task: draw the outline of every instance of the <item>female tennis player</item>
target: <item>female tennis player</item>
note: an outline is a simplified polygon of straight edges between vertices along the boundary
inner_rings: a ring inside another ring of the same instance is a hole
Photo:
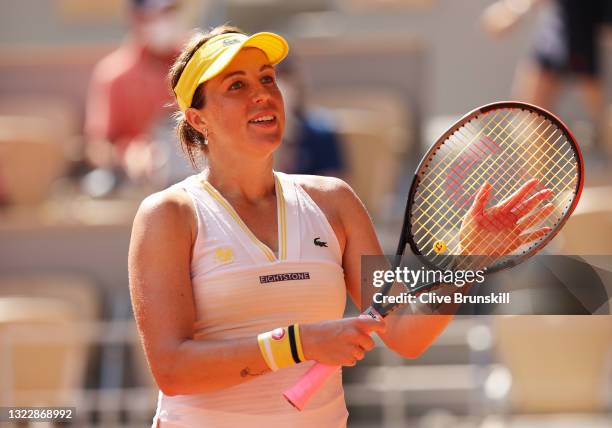
[[[282,398],[282,392],[293,384],[316,362],[332,365],[352,366],[375,346],[371,334],[377,332],[388,347],[404,357],[415,358],[425,351],[450,321],[452,316],[390,316],[382,321],[360,317],[343,319],[347,293],[358,307],[360,300],[360,256],[383,254],[370,219],[358,197],[344,181],[327,177],[286,175],[272,170],[273,154],[282,140],[285,115],[282,96],[276,84],[274,66],[288,54],[287,41],[271,32],[248,36],[233,27],[222,27],[198,36],[186,46],[169,73],[180,112],[178,135],[192,162],[205,155],[207,166],[200,173],[145,199],[135,218],[129,253],[130,288],[135,316],[149,364],[160,390],[154,427],[344,427],[348,418],[339,371],[316,394],[304,412],[297,412]],[[475,220],[466,219],[466,233],[480,235],[485,243],[505,249],[543,233],[539,230],[524,237],[487,229]],[[508,203],[520,204],[534,184],[526,184]],[[473,205],[485,206],[490,189],[482,188]],[[542,201],[548,194],[539,192],[530,203]]]

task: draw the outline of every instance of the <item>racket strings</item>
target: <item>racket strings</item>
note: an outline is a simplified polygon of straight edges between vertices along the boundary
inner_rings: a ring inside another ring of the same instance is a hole
[[[448,176],[447,172],[448,166],[454,164],[460,156],[465,153],[461,150],[457,150],[457,154],[450,160],[446,163],[442,162],[437,163],[432,166],[429,174],[434,176],[430,179],[435,182],[439,179],[444,180],[443,176]],[[483,134],[485,127],[482,127],[479,131],[474,134],[470,141],[463,143],[459,140],[459,146],[463,145],[463,150],[470,151],[478,156],[474,151],[472,147],[472,143]],[[447,139],[448,143],[454,142],[458,139],[457,135],[462,133],[468,131],[468,126],[470,126],[472,122],[469,122],[460,128]],[[431,162],[435,156],[441,157],[443,154],[445,159],[446,154],[439,153],[446,147],[443,146],[429,158]],[[492,117],[490,120],[488,125],[496,118]],[[501,124],[500,120],[497,125]],[[430,195],[434,195],[433,191]]]
[[[421,203],[428,203],[427,209],[422,210],[421,217],[415,219],[416,224],[421,221],[423,216],[433,217],[438,216],[445,217],[440,211],[444,206],[442,198],[443,195],[436,192],[430,192],[428,196]],[[434,182],[434,187],[439,187],[444,185],[444,175],[445,170],[456,161],[463,152],[462,150],[456,150],[458,153],[454,156],[452,160],[447,163],[441,162],[435,165],[443,165],[445,169],[440,168],[440,171],[430,180]],[[449,144],[454,143],[458,146],[462,147],[465,151],[470,151],[475,154],[472,148],[472,143],[481,136],[485,129],[483,126],[473,137],[467,144],[460,141],[458,141],[457,132],[450,137],[449,138]],[[445,150],[440,150],[436,155],[443,159],[447,156],[445,153],[440,152]],[[432,183],[425,181],[421,184],[425,187],[431,187]],[[428,212],[430,207],[433,207],[434,211],[433,213]],[[435,201],[428,201],[434,196]],[[460,128],[459,133],[464,129]],[[497,127],[501,122],[500,122],[495,126]],[[438,226],[442,225],[436,222]],[[493,117],[490,122],[494,120]]]
[[[511,165],[496,165],[494,166],[499,166],[498,171],[503,171],[504,175],[509,174],[508,170],[512,172]],[[545,140],[549,140],[554,134],[554,129],[552,134],[547,137],[543,135],[545,131],[538,135]],[[533,130],[526,138],[531,138],[532,134],[538,130],[539,126]],[[498,178],[497,182],[501,182],[504,177],[500,177],[502,178]],[[505,163],[508,164],[507,159],[500,157],[498,159],[505,159]],[[480,177],[482,178],[484,172],[480,172]],[[472,174],[479,172],[477,168]],[[507,252],[508,248],[503,250],[503,252]],[[474,238],[478,240],[478,237]],[[508,226],[506,225],[500,225],[503,226]],[[549,125],[547,128],[551,127]],[[519,160],[524,160],[523,158]],[[486,253],[486,248],[485,251]]]
[[[554,145],[548,144],[548,148],[544,151],[540,150],[541,146],[537,147],[532,156],[528,159],[524,159],[521,153],[517,153],[519,162],[524,161],[529,164],[535,156],[538,161],[545,157],[547,161],[554,162],[549,169],[552,171],[556,170],[554,168],[559,166],[558,164],[562,159],[560,156],[556,161],[545,153]],[[510,172],[517,172],[512,164],[508,160],[508,159],[500,156],[498,159],[503,159],[504,164],[499,166],[498,171],[502,171],[502,176],[493,184],[494,188],[499,183],[503,181],[505,175],[510,174]],[[524,140],[529,141],[532,137],[533,133],[536,133],[541,140],[546,143],[556,134],[557,129],[553,128],[553,132],[546,138],[544,135],[552,125],[550,123],[542,133],[538,133],[537,131],[541,125],[540,123]],[[551,186],[544,185],[543,187],[552,187],[553,193],[559,190],[554,183],[563,181],[558,175],[556,172],[553,177],[558,180],[551,179],[549,184],[554,184]],[[510,221],[514,224],[518,219],[511,214],[505,219],[502,216],[502,220]],[[485,254],[488,253],[488,250],[493,249],[495,245],[490,245],[484,249]],[[508,247],[502,249],[501,253],[507,253],[511,248],[510,244]],[[501,228],[509,226],[503,223],[494,226],[498,226]],[[522,226],[520,224],[515,224],[518,231]],[[540,173],[543,166],[543,162],[540,162]],[[541,174],[535,173],[536,178],[543,175]],[[541,155],[538,160],[537,154],[539,150]],[[477,236],[473,239],[477,240],[481,237]],[[484,174],[484,170],[481,174],[480,179]],[[524,216],[530,212],[524,212]],[[555,149],[557,155],[560,153]],[[558,141],[560,137],[559,137],[554,141]],[[506,198],[502,196],[504,201]]]
[[[428,197],[422,202],[428,202],[427,208],[422,211],[420,218],[415,219],[415,223],[418,223],[424,215],[431,217],[445,217],[441,210],[446,207],[445,213],[451,212],[445,205],[441,197],[443,194],[434,191],[430,193]],[[455,145],[463,148],[467,151],[471,151],[471,143],[483,133],[488,125],[488,123],[479,130],[467,145],[456,138],[448,139]],[[432,187],[432,183],[423,182],[423,187],[428,188],[433,188],[437,190],[444,185],[443,175],[439,172],[433,179],[435,182]],[[447,229],[450,224],[457,219],[447,218],[445,225],[441,225],[436,221],[434,223],[442,229]],[[436,233],[430,229],[429,231],[430,240],[425,243],[427,245],[431,243],[436,236]],[[446,158],[444,153],[437,153],[442,159]],[[463,214],[457,212],[459,219],[463,220]],[[429,212],[429,207],[434,207],[434,213]],[[429,200],[433,195],[435,204]],[[469,197],[465,197],[465,201],[469,201]],[[444,239],[448,239],[448,235],[441,238]],[[456,159],[461,155],[459,154],[453,158]],[[496,127],[500,125],[501,121],[496,125]],[[452,160],[447,166],[453,163]],[[490,120],[493,121],[495,117]],[[470,190],[474,190],[472,187]]]
[[[471,179],[475,173],[479,172],[478,168],[477,170],[476,168],[472,173],[472,175]],[[471,190],[475,190],[475,188],[473,185],[469,185],[470,189]],[[440,207],[439,206],[436,210],[436,214],[439,214]],[[480,177],[481,179],[483,175],[483,174],[481,172]],[[437,202],[439,202],[441,200],[438,198]],[[469,198],[466,198],[467,201],[469,201]],[[513,191],[513,189],[509,190],[512,191]],[[508,174],[507,171],[506,174]],[[438,185],[439,187],[439,182]],[[430,205],[432,205],[431,203]]]
[[[497,193],[491,198],[493,202],[504,200],[518,189],[527,178],[535,177],[539,179],[541,188],[550,188],[554,193],[554,198],[561,202],[564,193],[570,192],[565,207],[561,208],[562,203],[556,203],[557,219],[548,219],[545,223],[555,225],[571,205],[577,178],[577,164],[571,144],[566,139],[559,142],[565,134],[547,119],[532,112],[506,109],[483,115],[469,122],[450,136],[430,158],[430,165],[421,178],[415,197],[413,220],[413,235],[421,253],[443,260],[448,258],[459,249],[459,240],[450,247],[451,251],[445,255],[432,254],[432,249],[426,247],[436,240],[445,240],[456,234],[476,192],[485,181],[489,181]],[[455,186],[448,195],[449,175],[451,176],[450,184]],[[502,152],[494,153],[497,147]],[[474,146],[476,140],[481,146]],[[454,197],[463,196],[462,200]]]
[[[435,173],[435,178],[439,178],[446,173],[446,164],[441,162],[431,166],[430,170],[431,175]],[[470,127],[473,127],[473,122],[479,119],[474,119],[465,124],[448,137],[447,141],[455,138],[457,134],[468,131]],[[464,145],[463,149],[468,150],[472,150],[471,145],[475,139],[481,136],[483,131],[485,127],[481,127],[475,134],[472,140],[468,144]],[[495,121],[498,112],[495,111],[489,121],[487,125],[488,126]],[[463,153],[459,152],[448,162],[451,163],[455,162]],[[437,152],[434,152],[430,158],[430,161],[432,161]],[[502,123],[499,119],[495,128]],[[509,116],[512,112],[508,111],[505,117]],[[438,151],[443,149],[441,146]]]
[[[471,181],[475,183],[474,178],[474,174],[478,173],[480,169],[476,168],[465,181],[468,185],[468,190],[473,191],[478,189],[474,185]],[[464,192],[464,201],[463,205],[467,205],[468,202],[472,202],[469,193]],[[483,178],[485,172],[492,170],[494,168],[488,168],[487,170],[483,170],[478,178]],[[440,206],[437,207],[435,214],[439,214]],[[465,146],[466,144],[462,142],[459,142],[458,146]],[[444,180],[440,183],[436,183],[438,187],[444,184]],[[485,132],[486,126],[480,131]],[[506,174],[506,172],[501,170],[502,174]],[[470,151],[470,146],[465,149]],[[440,202],[439,198],[434,202]],[[494,167],[498,167],[500,165],[493,165]],[[494,159],[494,163],[499,157]],[[472,141],[467,144],[471,145]],[[500,172],[500,170],[498,169],[495,171]],[[441,175],[440,175],[435,178],[439,178]],[[432,195],[436,195],[433,192]],[[425,212],[424,214],[430,214]]]
[[[494,166],[505,175],[510,175],[510,171],[517,173],[521,173],[514,166],[519,162],[528,165],[540,164],[538,170],[534,173],[528,175],[537,177],[541,179],[540,188],[550,188],[553,192],[565,190],[570,186],[575,186],[576,182],[576,175],[571,173],[576,172],[576,163],[566,161],[573,157],[573,153],[566,144],[566,149],[563,153],[557,148],[559,140],[563,135],[557,128],[550,124],[541,132],[537,132],[540,126],[536,127],[524,140],[520,145],[528,145],[528,149],[520,151],[516,150],[518,145],[508,145],[508,148],[513,148],[516,156],[516,160],[512,165],[508,159],[502,156],[497,159],[503,159],[504,164]],[[516,189],[510,188],[505,191],[506,194],[502,194],[500,199],[505,199]],[[543,174],[543,168],[548,164],[547,170],[552,172],[552,174]],[[515,180],[514,187],[518,187],[522,184],[519,180]],[[546,137],[545,133],[552,126],[553,128],[552,132]],[[539,139],[533,139],[532,136],[535,132]],[[533,152],[525,159],[524,153]],[[500,183],[503,181],[500,177],[494,184]],[[555,138],[555,134],[559,136],[551,143],[551,138]],[[553,151],[553,156],[548,155],[551,150]],[[470,190],[476,190],[472,186]],[[538,140],[540,144],[536,146]],[[534,170],[534,165],[530,167]],[[501,189],[502,193],[506,189]],[[559,175],[563,172],[563,176]]]
[[[507,161],[504,163],[507,165],[495,165],[500,167],[498,169],[505,172],[505,174],[509,174],[509,170],[510,171],[514,172],[510,165],[509,165]],[[543,131],[545,132],[539,133],[540,137],[546,140],[548,140],[552,137],[554,136],[554,129],[553,132],[548,136],[543,135],[546,131],[547,130]],[[509,249],[505,249],[501,251],[505,253]],[[537,131],[538,127],[535,130],[530,133],[532,134]],[[509,226],[507,225],[501,224],[500,226]],[[516,219],[512,219],[514,223]],[[531,135],[529,135],[528,138],[531,138]],[[501,178],[496,181],[501,181]],[[481,177],[482,176],[482,172],[480,172]],[[476,169],[475,172],[479,172]],[[503,217],[502,220],[504,220]],[[487,252],[487,250],[484,251]],[[522,160],[524,159],[519,159]],[[502,179],[504,178],[503,176]]]

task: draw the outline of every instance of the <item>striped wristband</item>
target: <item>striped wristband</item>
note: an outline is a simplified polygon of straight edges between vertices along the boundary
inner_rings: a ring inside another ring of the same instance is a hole
[[[305,361],[300,336],[299,324],[295,324],[284,328],[280,328],[264,333],[258,335],[258,342],[260,350],[265,361],[269,368],[274,371],[286,367]]]

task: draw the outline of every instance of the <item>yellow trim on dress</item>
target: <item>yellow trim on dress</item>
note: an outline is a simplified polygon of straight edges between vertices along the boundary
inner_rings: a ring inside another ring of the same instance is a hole
[[[269,261],[273,262],[277,260],[273,252],[268,246],[258,239],[240,217],[228,201],[207,181],[201,180],[203,188],[218,202],[219,202],[235,221],[261,250]],[[285,260],[287,251],[286,232],[286,206],[281,183],[277,176],[275,175],[277,206],[277,220],[279,224],[279,234],[278,238],[279,250],[279,260]]]
[[[287,254],[286,219],[286,205],[283,191],[281,183],[277,176],[275,174],[275,180],[277,184],[277,190],[276,194],[277,200],[277,215],[279,226],[279,260],[286,260]]]

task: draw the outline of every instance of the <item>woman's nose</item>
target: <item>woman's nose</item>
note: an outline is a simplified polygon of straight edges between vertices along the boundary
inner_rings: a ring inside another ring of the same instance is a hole
[[[253,101],[256,103],[261,103],[267,101],[270,97],[270,95],[266,88],[261,87],[254,89],[253,97]]]

